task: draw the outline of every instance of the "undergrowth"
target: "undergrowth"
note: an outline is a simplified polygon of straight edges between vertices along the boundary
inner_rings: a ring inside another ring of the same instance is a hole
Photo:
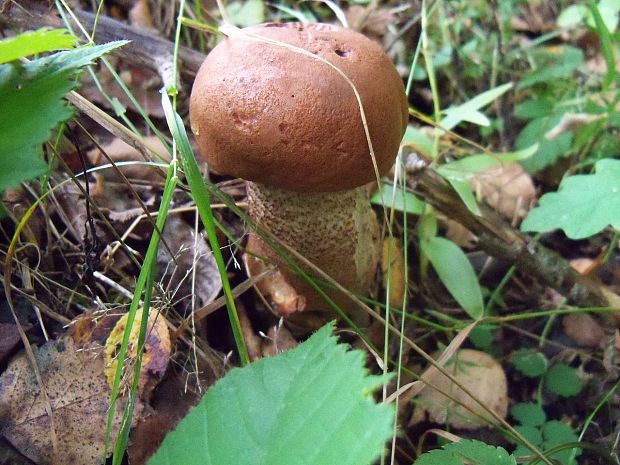
[[[122,415],[109,407],[102,458],[112,454],[111,463],[123,464],[130,442],[150,439],[136,434],[134,415],[141,417],[143,362],[148,365],[149,313],[165,320],[175,346],[166,375],[197,398],[207,391],[149,463],[225,463],[350,463],[415,464],[618,463],[618,343],[611,332],[618,306],[616,271],[620,203],[618,89],[618,2],[569,3],[504,0],[492,3],[447,1],[395,2],[232,2],[209,11],[197,1],[161,6],[151,14],[152,25],[173,43],[166,65],[148,75],[157,85],[136,85],[145,70],[120,69],[112,56],[123,41],[94,46],[93,36],[72,20],[78,7],[58,0],[53,4],[67,29],[45,29],[14,35],[0,43],[0,190],[4,192],[1,250],[5,299],[40,385],[44,385],[30,344],[59,337],[87,316],[94,325],[119,311],[128,315],[122,338],[112,352],[118,361],[109,393],[110,405],[122,405]],[[384,256],[382,272],[372,299],[343,290],[374,319],[371,329],[357,327],[336,303],[330,302],[342,331],[339,345],[326,327],[290,351],[262,360],[261,344],[277,355],[280,331],[286,331],[251,288],[260,278],[247,277],[242,268],[243,239],[252,227],[329,301],[327,290],[339,286],[327,276],[313,278],[303,271],[311,265],[245,214],[243,185],[218,175],[205,176],[187,133],[188,79],[179,56],[183,46],[206,53],[234,27],[284,20],[342,22],[358,26],[385,46],[407,86],[410,120],[391,179],[382,179],[370,198],[384,226]],[[525,263],[513,246],[521,239],[534,256],[540,246],[558,251],[565,259],[587,259],[608,293],[597,301],[576,301],[552,275],[542,280],[535,266],[564,273],[566,260]],[[497,412],[462,374],[480,367],[483,361],[459,368],[458,357],[471,347],[493,356],[508,382],[505,412]],[[97,162],[86,154],[86,146],[105,153],[110,134],[138,149],[140,159]],[[419,186],[418,171],[430,170],[439,186],[458,200],[458,216]],[[497,228],[487,212],[494,211],[515,243],[475,235],[466,228],[478,220]],[[198,243],[204,238],[213,254],[208,289],[214,296],[201,300]],[[192,238],[178,244],[165,226],[179,216]],[[425,404],[433,388],[442,392],[439,415]],[[574,341],[587,323],[600,340]],[[183,269],[180,255],[191,248],[191,264]],[[109,214],[122,201],[125,217]],[[135,317],[140,329],[137,341],[131,337]],[[467,417],[465,426],[456,426],[455,417]],[[88,90],[96,104],[80,95]],[[69,208],[82,201],[84,211]],[[451,381],[443,391],[442,376]],[[104,15],[103,2],[94,14]],[[346,351],[345,341],[358,350]]]

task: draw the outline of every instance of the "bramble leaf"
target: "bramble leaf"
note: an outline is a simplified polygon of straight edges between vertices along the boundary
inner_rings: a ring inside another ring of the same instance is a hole
[[[336,338],[332,335],[333,325],[327,325],[298,347],[273,358],[265,358],[243,368],[232,370],[209,390],[200,402],[165,439],[157,453],[149,460],[148,465],[196,464],[276,465],[362,465],[371,463],[381,452],[383,444],[391,435],[393,416],[392,405],[376,405],[369,393],[381,383],[383,378],[368,376],[364,364],[364,354],[360,351],[347,351],[345,345],[336,343]]]
[[[53,51],[71,49],[77,42],[77,38],[69,33],[66,29],[53,29],[43,28],[36,31],[26,32],[10,38],[0,41],[0,64],[16,60],[20,58],[40,53]]]
[[[62,99],[69,91],[77,86],[75,76],[79,69],[105,53],[126,43],[124,40],[103,45],[89,46],[59,53],[32,61],[26,64],[14,63],[0,65],[0,100],[2,107],[0,114],[0,191],[14,186],[21,182],[37,176],[45,172],[47,166],[40,154],[39,146],[50,138],[52,129],[72,115],[72,110]]]
[[[510,455],[505,449],[486,444],[482,442],[474,440],[462,440],[457,442],[448,444],[439,449],[433,450],[422,455],[414,462],[414,465],[513,465],[517,465],[514,456]]]

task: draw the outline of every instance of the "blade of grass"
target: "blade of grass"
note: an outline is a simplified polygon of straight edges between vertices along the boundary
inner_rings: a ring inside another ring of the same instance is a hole
[[[613,39],[602,17],[599,9],[597,5],[593,0],[589,0],[588,7],[591,11],[595,22],[596,29],[598,33],[600,41],[603,56],[606,62],[607,72],[603,86],[606,91],[616,76],[616,66],[613,45]]]
[[[210,194],[205,185],[187,136],[183,122],[174,110],[167,94],[162,91],[162,104],[169,128],[181,155],[182,164],[201,219],[205,228],[210,244],[221,278],[231,327],[242,366],[250,363],[249,355],[242,331],[230,284],[228,279],[226,267],[217,238],[216,231],[210,199]]]
[[[150,282],[152,286],[152,270],[157,254],[160,238],[158,231],[162,231],[166,220],[170,202],[178,181],[176,174],[176,159],[169,166],[164,190],[156,223],[156,227],[151,237],[139,275],[137,280],[133,299],[130,305],[126,327],[118,354],[118,362],[111,392],[105,439],[104,457],[109,449],[116,404],[119,397],[120,385],[123,369],[123,363],[127,354],[130,336],[137,312],[141,304],[142,293],[146,290],[145,295],[143,320],[148,320],[148,310],[151,291],[147,286]],[[120,464],[123,458],[124,448],[114,446],[113,465]],[[131,417],[134,403],[130,402],[125,415]],[[122,442],[122,436],[124,428],[129,428],[130,425],[122,427],[116,442]],[[134,376],[139,376],[140,364],[136,363]],[[143,331],[141,329],[139,337],[144,337]]]

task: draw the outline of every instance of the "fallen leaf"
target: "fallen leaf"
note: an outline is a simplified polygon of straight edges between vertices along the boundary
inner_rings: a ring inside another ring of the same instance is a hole
[[[577,258],[569,261],[570,266],[574,269],[579,273],[583,275],[587,275],[591,273],[597,264],[595,261],[589,258],[581,257],[583,258]]]
[[[150,413],[140,420],[131,432],[130,443],[128,450],[131,465],[142,465],[158,448],[166,434],[173,429],[186,414],[200,399],[200,395],[188,389],[184,380],[176,376],[167,376],[157,388],[151,400],[152,406]]]
[[[104,375],[102,351],[98,348],[92,351],[88,346],[80,349],[69,336],[60,340],[49,342],[38,349],[33,348],[38,367],[51,404],[53,423],[46,410],[46,404],[25,351],[15,357],[0,378],[0,409],[3,413],[0,420],[0,432],[24,455],[40,465],[70,464],[75,465],[99,465],[103,457],[105,436],[110,394]],[[117,432],[121,421],[123,405],[118,402],[114,419],[113,434]],[[55,452],[52,446],[52,426],[55,431],[58,447]],[[142,404],[137,402],[133,418],[138,418],[142,409]]]
[[[494,411],[500,417],[505,418],[508,410],[508,397],[506,376],[502,367],[494,358],[483,352],[470,349],[460,349],[445,366],[446,371],[475,396],[481,403]],[[419,395],[416,410],[426,411],[431,421],[441,424],[447,424],[453,427],[471,430],[487,425],[479,416],[489,420],[490,424],[495,424],[495,420],[477,403],[452,382],[449,378],[438,371],[427,381],[440,390],[450,395],[454,401],[442,394],[431,386],[427,386]],[[417,417],[421,412],[416,412]]]
[[[143,181],[164,181],[165,173],[159,168],[147,165],[144,155],[136,148],[116,137],[110,142],[88,152],[89,161],[95,166],[100,166],[109,164],[111,159],[114,163],[129,162],[142,162],[142,164],[136,164],[118,167],[128,179],[137,179]],[[148,149],[154,161],[170,161],[170,155],[167,149],[160,139],[154,136],[144,137],[144,144]],[[104,178],[108,181],[123,181],[115,168],[109,168],[102,171]]]
[[[562,134],[568,131],[573,131],[583,126],[602,119],[607,118],[607,114],[592,114],[582,113],[566,112],[555,126],[544,135],[547,140],[554,140]]]
[[[297,347],[298,343],[286,326],[283,324],[283,320],[280,320],[279,325],[270,327],[267,336],[263,341],[262,352],[263,356],[270,357]]]
[[[147,329],[138,385],[138,396],[143,399],[147,398],[162,378],[167,368],[171,352],[171,343],[166,318],[153,307],[149,312]],[[105,369],[105,376],[109,386],[113,386],[118,364],[118,355],[127,325],[128,313],[122,316],[112,330],[106,342],[104,351]],[[120,392],[125,393],[131,386],[138,348],[138,340],[143,313],[142,309],[138,309],[132,326],[129,338],[129,343],[124,362]]]
[[[128,13],[128,18],[133,26],[145,28],[154,28],[151,12],[149,7],[148,0],[137,0],[131,8]]]
[[[479,197],[483,199],[500,214],[511,221],[513,225],[519,223],[528,213],[536,199],[536,190],[530,175],[516,162],[506,162],[475,175],[470,180],[470,184]]]
[[[382,271],[384,288],[388,291],[388,277],[389,279],[389,305],[395,308],[401,308],[406,305],[407,282],[408,282],[405,270],[405,264],[402,249],[398,240],[393,237],[388,237],[383,240],[383,245],[381,267]]]
[[[20,341],[20,336],[16,325],[11,323],[0,323],[0,363],[9,355],[14,348]]]
[[[579,314],[574,314],[566,315],[562,321],[564,333],[581,346],[590,347],[603,347],[606,342],[606,338],[605,331],[591,315],[584,313]]]

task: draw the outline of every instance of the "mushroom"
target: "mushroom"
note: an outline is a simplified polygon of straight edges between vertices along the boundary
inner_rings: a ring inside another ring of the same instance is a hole
[[[327,24],[268,23],[243,29],[223,40],[210,52],[198,72],[190,97],[190,118],[201,156],[215,172],[247,179],[249,214],[257,223],[320,268],[341,285],[355,293],[368,294],[380,254],[378,221],[370,206],[364,185],[389,171],[393,163],[408,120],[407,100],[401,78],[379,45],[357,32]],[[314,319],[307,312],[318,312],[317,324],[324,319],[328,306],[308,282],[289,268],[284,260],[252,230],[248,238],[246,261],[250,274],[257,275],[270,262],[277,266],[278,275],[258,288],[269,297],[280,315],[295,318],[295,312],[307,309],[304,326]],[[338,291],[328,289],[327,294],[349,314],[356,314],[351,301]],[[365,119],[374,154],[374,162],[371,155],[362,115]],[[303,270],[316,277],[308,268],[300,264]],[[362,104],[361,113],[356,91]]]

